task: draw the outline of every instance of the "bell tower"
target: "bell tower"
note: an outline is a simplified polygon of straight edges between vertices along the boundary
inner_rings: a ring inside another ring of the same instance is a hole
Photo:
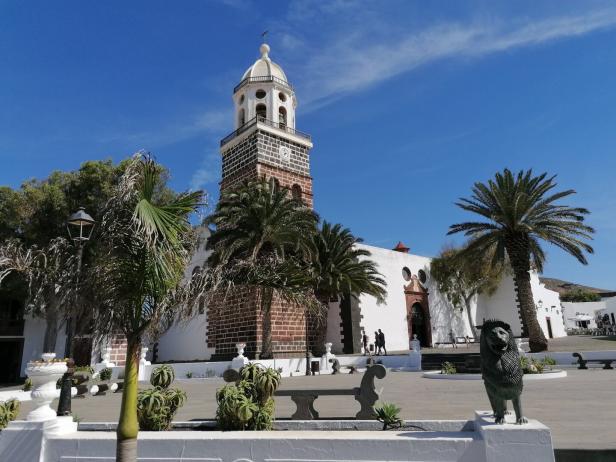
[[[296,124],[295,111],[297,104],[295,93],[282,68],[269,58],[270,46],[263,43],[260,48],[261,57],[249,67],[233,90],[234,114],[234,131],[220,141],[220,147],[222,158],[222,180],[220,184],[221,192],[243,181],[262,177],[275,179],[279,187],[287,188],[295,198],[301,200],[309,207],[313,208],[312,179],[310,175],[309,152],[313,145],[310,136],[295,129]]]

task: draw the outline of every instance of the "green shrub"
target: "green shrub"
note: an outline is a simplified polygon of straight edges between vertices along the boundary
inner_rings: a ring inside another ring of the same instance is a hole
[[[20,402],[16,399],[11,399],[4,402],[0,402],[0,430],[6,427],[10,421],[12,421],[16,419],[19,413],[20,406]]]
[[[398,428],[402,426],[403,422],[401,418],[399,417],[400,409],[392,403],[382,403],[384,404],[380,407],[375,408],[376,415],[376,419],[383,424],[383,430],[386,430],[390,428]]]
[[[32,389],[32,380],[28,377],[26,379],[22,388],[22,391],[31,391]]]
[[[74,372],[77,373],[83,373],[91,375],[94,373],[94,368],[91,366],[78,366],[77,368],[76,366]]]
[[[153,386],[163,388],[165,389],[169,387],[174,380],[175,376],[174,370],[171,366],[164,364],[154,369],[151,374],[150,381]]]
[[[227,385],[218,391],[216,397],[218,405],[216,416],[218,426],[223,430],[270,430],[273,424],[275,407],[273,395],[280,383],[281,377],[279,372],[272,368],[264,368],[256,364],[248,364],[240,369],[240,380],[234,385]]]
[[[152,374],[150,380],[153,388],[139,391],[137,399],[137,412],[140,429],[146,431],[163,431],[171,428],[173,418],[178,410],[186,401],[187,397],[185,392],[179,389],[173,388],[169,388],[174,379],[173,367],[163,365],[155,369]]]
[[[448,374],[446,375],[456,374],[457,372],[455,365],[450,362],[443,362],[441,366],[441,374]]]
[[[188,371],[186,374],[186,377],[187,379],[191,379],[193,377],[193,373],[192,371]]]
[[[557,364],[555,359],[549,356],[545,356],[542,361],[543,366],[551,370]]]
[[[105,368],[101,370],[99,374],[99,379],[102,381],[106,381],[111,380],[112,376],[112,372],[113,372],[111,368]]]
[[[520,356],[520,366],[524,374],[539,374],[543,373],[544,369],[544,362],[537,360],[533,358],[529,358],[525,356]]]

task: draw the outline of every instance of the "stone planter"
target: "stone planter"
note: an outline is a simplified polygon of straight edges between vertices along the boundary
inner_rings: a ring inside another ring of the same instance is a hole
[[[47,353],[43,355],[44,361],[29,362],[26,369],[26,375],[32,380],[32,388],[31,397],[37,407],[27,415],[27,421],[36,422],[41,422],[56,419],[56,413],[50,406],[53,399],[57,397],[56,383],[63,375],[67,370],[67,366],[65,362],[50,362],[56,355]]]

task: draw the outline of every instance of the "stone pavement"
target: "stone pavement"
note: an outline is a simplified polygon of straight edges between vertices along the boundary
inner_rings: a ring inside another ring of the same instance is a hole
[[[616,449],[616,434],[613,429],[616,418],[616,370],[591,369],[584,371],[568,368],[568,378],[535,381],[526,383],[523,395],[523,409],[526,416],[539,420],[551,428],[555,448]],[[421,373],[388,371],[386,379],[375,381],[377,389],[383,387],[383,401],[392,402],[400,407],[402,417],[408,419],[428,420],[443,419],[452,420],[472,418],[474,410],[490,409],[482,381],[435,380],[422,378]],[[221,379],[177,379],[174,385],[185,390],[188,395],[188,403],[177,413],[177,421],[214,419],[216,410],[215,391],[225,384]],[[73,414],[82,421],[107,422],[118,421],[121,394],[112,395],[73,400]],[[281,389],[304,388],[347,388],[358,386],[361,379],[360,374],[346,375],[284,378]],[[351,397],[319,397],[314,404],[322,418],[353,417],[360,405]],[[276,414],[278,418],[289,418],[296,408],[289,398],[278,398],[276,402]],[[21,419],[31,410],[31,402],[23,402],[21,409]]]

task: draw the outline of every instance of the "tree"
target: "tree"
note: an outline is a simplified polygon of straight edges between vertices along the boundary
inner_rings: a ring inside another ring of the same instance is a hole
[[[376,297],[379,302],[384,302],[386,282],[378,271],[375,263],[369,259],[371,253],[367,250],[357,246],[362,240],[354,236],[348,228],[343,228],[341,224],[333,225],[325,220],[320,229],[312,235],[309,265],[313,278],[312,285],[315,296],[323,306],[327,307],[331,298],[346,296],[358,296],[365,293]],[[320,324],[321,337],[325,335],[327,317]],[[317,342],[319,347],[321,342]]]
[[[15,240],[11,240],[0,246],[0,287],[7,276],[14,274],[20,278],[27,288],[25,302],[25,312],[31,315],[44,318],[46,322],[46,326],[43,344],[43,352],[55,352],[57,336],[60,325],[74,303],[77,290],[76,277],[76,256],[72,246],[65,238],[57,238],[52,240],[42,249],[34,245],[28,247]]]
[[[559,200],[574,194],[574,190],[552,192],[557,185],[554,176],[548,178],[546,173],[534,177],[532,170],[521,171],[516,175],[506,168],[486,184],[477,182],[473,185],[471,199],[462,198],[455,205],[483,217],[485,221],[460,223],[450,226],[449,234],[462,232],[471,239],[465,250],[466,255],[490,255],[492,266],[506,262],[512,267],[520,313],[529,337],[529,345],[532,352],[544,351],[549,346],[537,320],[530,281],[531,266],[538,271],[542,272],[545,255],[539,241],[545,241],[558,247],[570,254],[583,264],[588,264],[584,252],[593,253],[592,247],[584,241],[592,238],[593,229],[582,222],[588,213],[588,209],[557,204]]]
[[[251,273],[257,280],[259,274],[272,274],[265,268],[273,262],[282,269],[296,274],[298,266],[304,255],[308,255],[311,236],[314,232],[318,218],[314,212],[289,196],[287,190],[278,188],[274,182],[262,179],[245,183],[233,189],[224,191],[215,211],[207,220],[216,227],[208,240],[207,247],[213,251],[208,263],[213,269],[218,266],[233,267],[236,263],[246,267],[252,267]],[[273,298],[285,285],[275,278],[261,277],[258,284],[251,284],[258,289],[263,317],[263,338],[261,348],[261,358],[267,358],[272,356],[271,331],[271,306]],[[301,278],[295,278],[295,283],[286,285],[294,293],[303,291],[305,282],[301,282]],[[234,284],[248,286],[238,280]],[[232,269],[226,274],[235,274]]]
[[[479,255],[471,256],[465,255],[463,248],[448,247],[442,250],[439,255],[430,262],[430,273],[435,282],[440,293],[444,294],[452,305],[465,310],[468,322],[471,328],[474,337],[478,338],[476,323],[472,315],[472,301],[481,293],[493,293],[498,286],[502,273],[502,265],[493,266],[488,258]]]
[[[577,288],[569,291],[560,296],[561,301],[566,302],[593,302],[600,301],[601,297],[598,293],[590,291],[586,289],[581,288]]]
[[[97,332],[122,332],[127,338],[127,350],[120,418],[117,430],[117,461],[136,461],[138,428],[137,411],[137,381],[142,338],[159,334],[171,323],[180,307],[194,305],[201,294],[198,289],[199,285],[182,279],[196,241],[196,236],[189,222],[189,216],[199,208],[203,199],[202,191],[180,194],[173,197],[159,193],[157,186],[162,181],[162,169],[149,155],[138,155],[129,161],[119,183],[102,211],[99,229],[99,245],[97,251],[97,262],[89,279],[97,308],[94,320]]]

